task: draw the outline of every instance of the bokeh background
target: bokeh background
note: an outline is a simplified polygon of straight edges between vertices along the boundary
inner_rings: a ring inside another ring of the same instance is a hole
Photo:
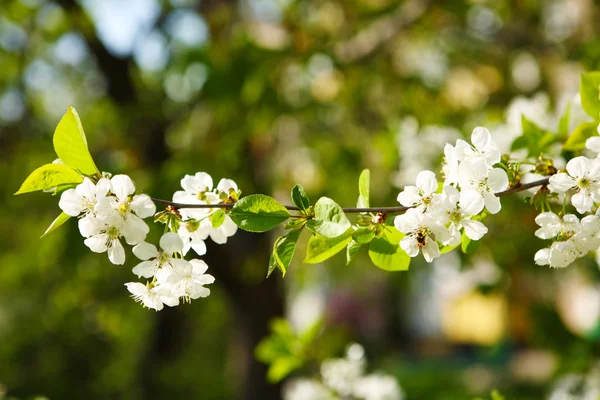
[[[268,332],[268,320],[284,314],[299,331],[322,316],[329,331],[340,332],[330,354],[336,357],[350,339],[364,344],[370,365],[397,377],[408,399],[471,399],[497,388],[510,399],[567,399],[556,394],[566,385],[581,386],[582,393],[600,389],[596,366],[600,336],[600,273],[592,257],[560,271],[534,265],[533,253],[545,244],[533,236],[535,212],[518,195],[503,200],[503,212],[486,220],[491,230],[472,257],[452,252],[430,265],[416,259],[408,272],[387,273],[374,267],[363,253],[348,267],[342,254],[320,265],[302,265],[304,239],[285,280],[278,276],[264,279],[274,236],[239,233],[224,246],[210,244],[205,258],[216,281],[209,298],[156,313],[132,302],[123,284],[132,280],[133,256],[125,266],[115,266],[85,247],[74,222],[42,239],[38,239],[59,211],[56,197],[41,193],[17,197],[12,195],[31,170],[54,159],[51,138],[55,126],[70,104],[79,111],[95,161],[102,170],[132,175],[140,189],[159,198],[170,198],[184,174],[207,170],[215,179],[234,178],[245,194],[266,192],[289,204],[289,189],[299,182],[314,200],[324,194],[349,207],[357,201],[357,177],[364,167],[372,170],[372,205],[393,205],[401,186],[412,183],[418,171],[428,168],[438,171],[444,143],[469,135],[474,126],[487,125],[505,151],[520,131],[521,114],[545,128],[554,129],[567,103],[572,105],[572,125],[583,118],[576,95],[580,73],[600,68],[600,11],[593,0],[473,0],[469,1],[385,0],[1,0],[0,5],[0,373],[0,394],[22,398],[43,395],[51,399],[279,399],[281,386],[266,383],[266,366],[254,360],[253,349]]]

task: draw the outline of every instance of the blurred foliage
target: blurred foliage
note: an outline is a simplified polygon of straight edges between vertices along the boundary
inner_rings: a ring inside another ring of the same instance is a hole
[[[267,0],[142,0],[131,2],[91,0],[7,0],[0,2],[0,186],[0,341],[0,382],[7,397],[29,398],[41,394],[50,398],[204,398],[278,398],[259,385],[266,381],[266,368],[251,375],[253,346],[268,332],[267,320],[282,313],[281,293],[284,288],[289,309],[303,290],[312,287],[325,299],[326,326],[338,327],[365,345],[371,361],[396,374],[409,399],[461,399],[487,395],[497,386],[506,398],[539,399],[546,395],[553,375],[588,370],[598,357],[600,330],[577,331],[556,298],[569,298],[572,280],[597,287],[600,273],[591,259],[560,271],[534,266],[533,255],[543,243],[533,236],[535,211],[517,196],[503,199],[503,213],[486,219],[490,232],[474,255],[460,255],[461,270],[478,263],[478,255],[488,255],[502,274],[494,283],[477,285],[476,293],[501,295],[508,307],[506,328],[497,344],[457,343],[442,335],[427,336],[416,320],[433,312],[426,304],[436,293],[425,289],[436,268],[416,260],[408,272],[388,273],[372,266],[365,251],[348,267],[340,254],[323,265],[302,265],[296,260],[289,266],[284,285],[279,277],[264,281],[272,241],[241,234],[234,244],[209,248],[209,265],[217,280],[208,299],[158,313],[148,312],[129,299],[123,284],[131,280],[132,254],[124,267],[115,267],[83,246],[76,224],[69,223],[40,240],[40,236],[58,213],[57,200],[46,195],[12,196],[26,176],[38,166],[55,160],[50,138],[59,119],[71,104],[79,110],[94,159],[101,170],[132,175],[141,189],[159,198],[170,198],[184,174],[199,171],[235,179],[245,194],[267,193],[287,204],[290,188],[299,182],[312,199],[328,195],[344,206],[354,204],[357,195],[356,182],[362,168],[371,168],[371,206],[395,204],[398,187],[411,181],[392,178],[407,171],[407,158],[426,138],[409,139],[405,119],[412,115],[423,129],[430,125],[457,129],[466,136],[474,126],[504,123],[506,108],[517,95],[532,98],[539,91],[551,95],[545,113],[558,108],[562,94],[577,92],[581,72],[600,68],[599,8],[590,0],[517,1]],[[557,366],[541,377],[521,372],[519,361],[541,349],[548,353],[526,373],[550,364]],[[438,166],[444,140],[433,140]],[[550,128],[533,119],[535,136]],[[468,315],[488,315],[485,308]]]

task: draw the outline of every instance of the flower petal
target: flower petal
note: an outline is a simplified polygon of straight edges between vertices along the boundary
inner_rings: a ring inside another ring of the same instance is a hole
[[[406,207],[411,207],[420,204],[422,198],[419,193],[419,189],[415,186],[406,186],[403,191],[399,193],[397,197],[397,201],[402,205]]]
[[[479,214],[483,210],[484,206],[484,200],[481,194],[475,190],[471,189],[467,189],[460,192],[459,206],[462,213],[467,216],[471,216]]]
[[[183,245],[182,240],[177,233],[172,232],[168,232],[161,237],[160,242],[160,246],[166,254],[172,254],[177,253],[182,251]]]
[[[112,191],[117,197],[121,201],[126,201],[129,195],[132,195],[135,191],[135,186],[131,178],[126,175],[120,174],[112,177],[110,181],[111,181]]]
[[[438,243],[430,238],[429,237],[426,241],[425,245],[422,249],[423,255],[426,261],[429,263],[433,261],[433,259],[437,258],[440,256],[440,252]]]
[[[133,247],[132,251],[137,258],[141,260],[146,260],[158,257],[159,253],[156,247],[152,244],[146,242],[142,242]]]
[[[416,187],[423,191],[423,194],[426,196],[432,193],[436,192],[438,185],[435,173],[431,171],[425,170],[420,172],[417,176],[416,181]]]
[[[151,278],[155,275],[157,271],[159,266],[157,261],[153,260],[154,261],[143,261],[135,266],[132,270],[133,273],[138,276],[138,278],[142,277],[147,278]]]
[[[78,195],[75,189],[68,189],[62,193],[58,204],[60,209],[68,215],[74,217],[78,216],[82,212],[84,203],[82,198]]]
[[[581,191],[572,196],[571,201],[572,204],[581,215],[587,212],[591,211],[593,205],[593,201],[592,197],[588,195],[585,192]]]
[[[588,158],[583,156],[579,156],[572,159],[567,163],[566,168],[567,172],[573,177],[581,177],[587,174],[590,170],[592,166],[591,160]]]
[[[120,265],[124,264],[125,260],[125,252],[123,247],[121,243],[118,239],[113,239],[110,246],[109,246],[107,251],[109,259],[112,263],[116,265]]]
[[[508,189],[508,177],[506,171],[500,168],[494,168],[489,171],[488,180],[488,187],[494,192],[499,192]]]
[[[150,217],[154,215],[156,211],[156,207],[154,203],[149,196],[144,194],[134,196],[130,204],[132,210],[141,218],[146,218]]]
[[[551,190],[555,192],[565,192],[576,186],[576,181],[566,173],[559,173],[551,176],[549,179],[551,186]]]
[[[501,206],[500,199],[492,193],[488,192],[483,192],[485,193],[482,193],[484,200],[485,207],[491,214],[495,214],[499,212],[501,208]]]
[[[475,241],[479,240],[488,232],[488,228],[484,224],[479,221],[469,220],[463,220],[462,223],[465,231],[466,236]]]

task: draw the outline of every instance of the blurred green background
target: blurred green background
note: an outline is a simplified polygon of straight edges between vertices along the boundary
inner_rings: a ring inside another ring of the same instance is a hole
[[[593,259],[585,259],[561,271],[533,265],[533,253],[545,244],[534,237],[536,213],[517,196],[503,200],[503,212],[489,219],[490,233],[474,256],[451,254],[430,265],[415,259],[409,272],[386,273],[373,266],[364,253],[349,267],[341,254],[321,265],[302,265],[302,245],[284,281],[280,276],[264,279],[274,236],[239,232],[225,245],[210,244],[205,258],[216,281],[209,298],[155,313],[132,302],[123,284],[132,280],[133,256],[121,267],[86,249],[73,220],[44,239],[38,238],[58,213],[57,198],[41,193],[16,197],[12,195],[29,172],[55,158],[51,140],[54,128],[70,104],[79,111],[95,161],[101,170],[131,175],[141,190],[159,198],[170,198],[184,174],[202,171],[236,180],[244,194],[267,193],[289,205],[289,191],[296,182],[304,186],[313,200],[324,194],[349,207],[356,203],[358,175],[364,167],[372,170],[372,205],[394,205],[401,186],[411,183],[422,168],[438,171],[444,144],[469,134],[476,125],[488,126],[504,150],[519,133],[521,114],[552,130],[569,100],[576,115],[579,73],[600,68],[600,10],[593,0],[448,1],[336,0],[4,0],[0,2],[0,288],[0,394],[26,399],[39,394],[52,399],[278,399],[281,387],[266,383],[266,366],[254,360],[253,348],[268,332],[268,320],[285,314],[299,331],[320,316],[345,339],[331,345],[332,357],[351,339],[364,344],[371,365],[396,376],[408,399],[472,399],[498,387],[509,399],[550,399],[565,374],[590,372],[600,351],[600,275]],[[158,238],[160,227],[154,227],[150,238]]]

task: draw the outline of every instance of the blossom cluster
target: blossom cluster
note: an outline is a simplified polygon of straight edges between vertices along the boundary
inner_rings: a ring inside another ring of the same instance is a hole
[[[573,214],[558,215],[552,212],[544,212],[537,216],[536,222],[540,227],[535,234],[539,238],[553,241],[549,248],[544,248],[538,251],[535,256],[536,264],[559,268],[563,268],[592,251],[596,251],[600,246],[600,221],[598,203],[600,203],[600,158],[590,158],[583,156],[579,156],[570,160],[566,165],[565,171],[556,174],[550,177],[549,190],[562,196],[566,204],[568,199],[577,212],[585,216],[581,220]],[[600,137],[591,137],[586,142],[587,149],[595,153],[600,153]],[[595,211],[595,214],[585,215]]]
[[[166,305],[177,306],[182,298],[187,301],[208,296],[211,290],[203,286],[214,282],[214,277],[206,273],[208,265],[200,259],[184,260],[185,255],[191,247],[199,256],[206,253],[205,240],[209,237],[218,244],[224,243],[236,232],[237,227],[229,217],[224,215],[218,226],[209,220],[216,210],[212,208],[182,209],[180,213],[182,221],[177,232],[167,232],[160,238],[159,248],[145,241],[149,228],[143,219],[155,216],[156,206],[150,197],[144,194],[136,194],[135,184],[128,175],[116,175],[110,178],[104,176],[95,182],[87,176],[76,188],[65,190],[61,195],[59,206],[64,213],[72,217],[78,217],[78,226],[86,244],[93,252],[100,253],[107,252],[110,261],[118,266],[124,264],[126,256],[122,240],[133,247],[133,254],[142,261],[131,270],[139,278],[152,279],[146,283],[130,282],[125,284],[135,300],[142,303],[145,307],[160,310]],[[212,178],[203,171],[194,176],[186,175],[181,182],[183,190],[175,193],[172,200],[189,204],[221,204],[237,200],[239,193],[236,183],[227,179],[222,179],[216,189],[212,189]]]
[[[363,346],[353,343],[347,349],[345,358],[326,359],[320,366],[320,379],[297,378],[288,382],[284,388],[283,395],[283,400],[333,400],[348,399],[377,400],[402,400],[404,395],[396,380],[392,376],[380,374],[373,374],[365,375],[366,363]]]
[[[411,208],[404,214],[396,217],[394,222],[397,229],[406,235],[400,242],[400,246],[410,256],[415,258],[421,251],[428,263],[440,256],[440,246],[457,246],[460,242],[462,233],[472,240],[480,240],[489,231],[479,219],[484,209],[491,214],[499,212],[501,208],[500,199],[494,194],[508,188],[508,176],[505,170],[495,166],[501,161],[501,154],[487,129],[477,126],[471,136],[471,144],[461,139],[457,140],[455,145],[447,144],[444,150],[444,160],[443,171],[445,180],[439,185],[435,173],[428,171],[421,171],[417,176],[415,186],[407,186],[398,196],[398,200],[401,205]]]

